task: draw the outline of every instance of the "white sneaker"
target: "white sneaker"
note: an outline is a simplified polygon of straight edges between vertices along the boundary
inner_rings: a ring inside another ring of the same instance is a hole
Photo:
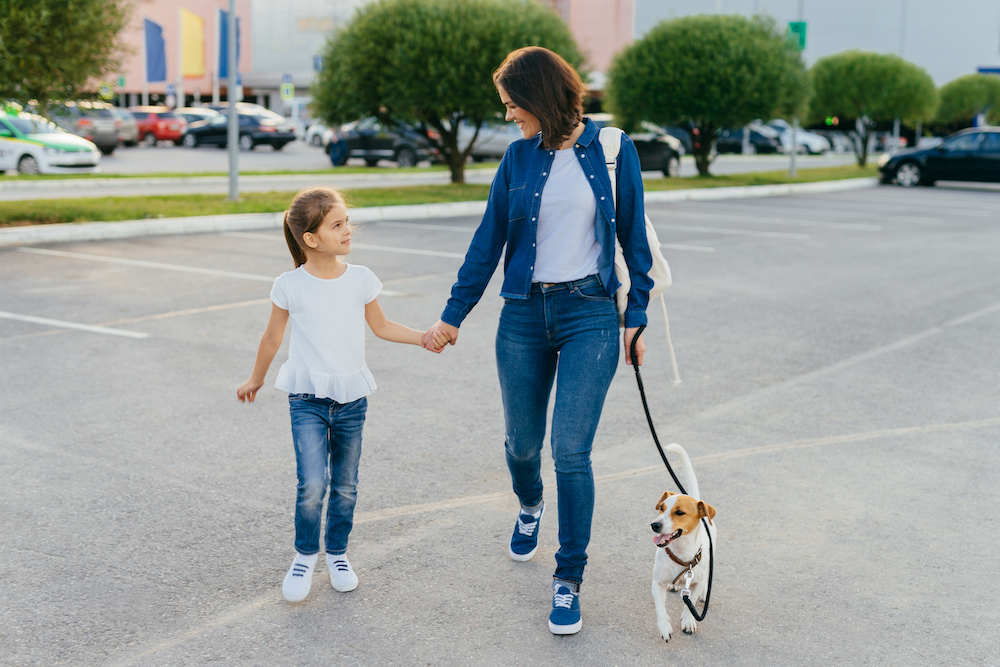
[[[327,555],[327,563],[330,574],[332,587],[339,592],[348,592],[357,588],[358,584],[358,578],[351,566],[349,561],[345,555]]]
[[[318,558],[318,554],[308,555],[297,554],[284,580],[282,592],[287,601],[296,602],[304,600],[310,591],[312,575]]]

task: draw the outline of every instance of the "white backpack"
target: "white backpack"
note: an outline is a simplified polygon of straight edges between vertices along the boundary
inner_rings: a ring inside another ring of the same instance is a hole
[[[680,384],[680,379],[674,351],[670,337],[669,326],[663,293],[672,283],[671,272],[667,261],[662,254],[656,232],[648,215],[645,215],[645,229],[652,260],[652,265],[647,275],[654,282],[649,294],[650,301],[659,296],[665,320],[666,337],[674,374],[674,384]],[[623,130],[613,127],[605,127],[600,130],[599,137],[604,153],[612,191],[613,202],[617,210],[617,178],[615,170],[618,156],[620,152]],[[616,234],[616,244],[614,264],[615,272],[620,284],[615,296],[620,316],[620,326],[624,326],[624,314],[627,307],[628,295],[631,285],[628,266]]]

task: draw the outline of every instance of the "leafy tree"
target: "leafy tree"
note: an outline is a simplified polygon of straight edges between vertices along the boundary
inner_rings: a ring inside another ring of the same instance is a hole
[[[450,167],[452,183],[464,183],[464,167],[483,121],[496,119],[502,108],[491,75],[511,50],[536,44],[557,52],[578,70],[584,60],[565,23],[558,15],[535,0],[382,0],[360,7],[349,25],[329,38],[324,54],[324,66],[312,88],[316,113],[333,125],[372,115],[385,122],[407,122],[435,130],[430,141],[440,149]],[[476,129],[473,139],[463,146],[458,143],[459,125],[466,120]]]
[[[865,166],[867,160],[869,139],[878,122],[888,122],[898,118],[909,124],[926,121],[933,117],[938,101],[937,91],[931,78],[924,69],[893,55],[850,50],[820,59],[815,63],[810,72],[813,95],[810,105],[815,117],[837,116],[856,119],[856,131],[855,150],[859,166]]]
[[[947,124],[961,124],[966,127],[970,125],[973,118],[980,113],[987,113],[987,121],[992,124],[1000,123],[1000,77],[994,75],[970,74],[955,79],[939,88],[940,105],[934,120],[938,123]]]
[[[607,102],[617,121],[628,131],[642,120],[664,125],[688,121],[695,129],[700,139],[693,150],[700,175],[708,176],[717,132],[726,128],[744,126],[755,119],[794,114],[801,110],[806,91],[806,75],[800,52],[771,19],[759,16],[750,19],[737,15],[703,15],[686,17],[662,22],[616,56],[608,73]]]
[[[77,98],[96,79],[105,77],[118,70],[125,51],[120,35],[127,24],[133,2],[129,0],[0,0],[0,100],[10,100],[25,104],[33,100],[44,110],[52,101]]]

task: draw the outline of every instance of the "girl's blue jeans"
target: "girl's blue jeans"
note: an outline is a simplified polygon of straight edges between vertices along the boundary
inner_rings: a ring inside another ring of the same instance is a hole
[[[323,500],[328,487],[330,491],[326,522],[326,553],[336,555],[345,554],[352,525],[357,496],[358,470],[362,446],[362,432],[368,403],[365,397],[344,405],[327,398],[317,398],[311,394],[289,394],[292,434],[296,457],[298,483],[295,513],[295,549],[300,554],[311,555],[319,552]]]
[[[497,363],[506,424],[506,457],[515,493],[523,506],[532,507],[543,501],[543,486],[540,473],[541,450],[546,427],[547,406],[554,380],[556,388],[550,440],[556,473],[560,548],[556,555],[555,580],[582,583],[591,531],[595,495],[590,453],[606,394],[617,367],[619,356],[619,330],[617,309],[596,275],[581,280],[550,285],[534,284],[527,300],[506,299],[499,324],[496,342]]]

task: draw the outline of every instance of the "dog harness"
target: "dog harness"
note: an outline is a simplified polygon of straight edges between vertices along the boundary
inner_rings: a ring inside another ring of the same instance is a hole
[[[699,564],[702,557],[702,552],[701,548],[690,562],[685,562],[679,559],[666,545],[663,549],[671,560],[677,564],[685,568],[675,578],[672,583],[672,585],[677,585],[678,581],[686,574],[693,571],[694,568]]]

